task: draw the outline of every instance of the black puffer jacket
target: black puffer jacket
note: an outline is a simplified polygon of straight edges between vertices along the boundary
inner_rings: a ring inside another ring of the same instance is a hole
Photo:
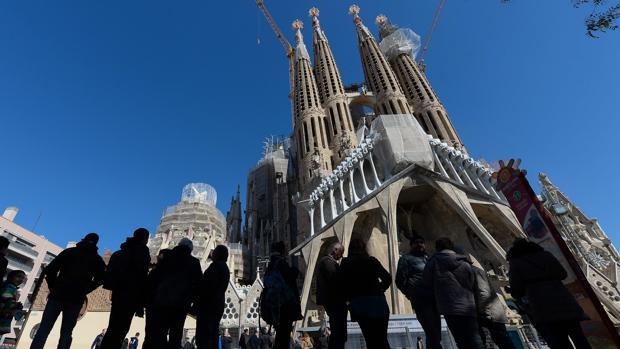
[[[575,320],[586,320],[587,317],[573,296],[561,282],[567,277],[566,270],[552,254],[546,251],[540,251],[535,253],[510,259],[509,279],[512,296],[523,300],[528,305],[526,310],[535,323],[545,323]]]
[[[411,252],[403,255],[399,259],[395,282],[398,288],[408,299],[423,298],[427,299],[432,297],[432,293],[426,288],[422,287],[422,278],[424,269],[428,260],[428,256],[424,253],[415,253]]]
[[[121,246],[120,250],[115,252],[111,257],[107,269],[103,287],[113,291],[112,296],[112,302],[131,304],[135,304],[139,307],[144,306],[147,279],[150,261],[150,254],[147,246],[133,237],[129,237]]]
[[[84,302],[86,295],[100,286],[103,282],[105,271],[105,264],[102,258],[98,254],[96,245],[83,240],[74,247],[66,249],[59,254],[45,269],[45,278],[50,290],[49,298],[61,301],[80,304]]]
[[[423,286],[432,289],[439,312],[443,315],[448,315],[469,316],[473,317],[477,316],[477,311],[474,296],[474,291],[475,279],[471,264],[466,257],[451,250],[442,250],[431,257],[426,265],[423,276]]]

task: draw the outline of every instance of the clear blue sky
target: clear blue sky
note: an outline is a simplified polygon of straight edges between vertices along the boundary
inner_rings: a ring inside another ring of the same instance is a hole
[[[177,203],[183,184],[204,180],[218,189],[220,209],[225,213],[238,184],[245,188],[246,174],[259,157],[264,136],[290,133],[287,67],[283,51],[252,0],[212,1],[65,1],[0,1],[0,207],[15,205],[21,209],[16,221],[30,229],[41,212],[36,231],[62,246],[92,230],[104,235],[100,247],[116,249],[119,242],[139,225],[154,231],[165,206]],[[611,33],[595,41],[585,36],[583,22],[588,10],[574,9],[568,1],[459,1],[448,1],[426,57],[430,82],[441,97],[471,154],[492,161],[520,156],[532,182],[542,170],[589,214],[597,217],[615,242],[620,238],[620,219],[617,211],[620,188],[616,182],[620,164],[615,157],[620,126],[618,104],[620,93],[620,33]],[[320,17],[346,84],[363,80],[353,26],[347,11],[350,1],[330,0],[300,1],[266,0],[274,16],[292,42],[291,21],[298,17],[307,22],[306,43],[311,45],[307,11],[312,5],[321,8]],[[366,24],[375,32],[374,17],[383,12],[394,22],[426,36],[437,1],[417,0],[358,1]]]

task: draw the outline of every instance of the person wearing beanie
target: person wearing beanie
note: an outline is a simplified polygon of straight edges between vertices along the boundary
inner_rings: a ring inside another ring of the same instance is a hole
[[[185,237],[179,241],[177,245],[150,273],[148,283],[150,287],[149,294],[149,301],[147,305],[147,326],[145,330],[145,338],[144,347],[153,348],[180,348],[184,337],[183,332],[184,323],[188,313],[196,305],[202,276],[202,270],[199,260],[192,256],[193,242]]]
[[[63,251],[45,268],[44,273],[50,292],[38,330],[31,344],[30,349],[43,349],[50,333],[58,317],[62,312],[62,322],[57,349],[70,349],[72,340],[72,333],[87,295],[102,285],[105,272],[105,263],[98,253],[97,243],[100,237],[95,233],[89,233],[74,247],[68,248]]]
[[[112,305],[109,318],[109,324],[101,345],[101,349],[118,349],[129,331],[134,315],[143,318],[146,295],[146,289],[150,260],[150,253],[147,245],[150,233],[146,228],[139,228],[134,231],[133,236],[128,238],[121,245],[119,250],[113,253],[109,261],[103,286],[112,292]]]

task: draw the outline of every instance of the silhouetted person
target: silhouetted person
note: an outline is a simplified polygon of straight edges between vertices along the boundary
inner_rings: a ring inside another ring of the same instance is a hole
[[[554,256],[535,243],[522,239],[515,241],[507,256],[509,263],[509,278],[511,295],[517,299],[527,299],[527,313],[533,321],[538,332],[552,349],[572,348],[569,337],[577,349],[587,349],[591,348],[580,326],[580,322],[588,319],[574,297],[562,283],[567,276],[567,272]]]
[[[269,334],[265,328],[261,328],[260,333],[261,349],[271,349],[273,346],[273,339],[271,335]]]
[[[476,280],[476,286],[474,290],[478,314],[478,320],[480,328],[480,335],[483,342],[486,342],[486,335],[483,331],[483,327],[489,331],[492,340],[499,349],[516,349],[507,331],[506,326],[508,322],[506,314],[506,308],[504,304],[500,299],[495,289],[488,280],[487,274],[475,260],[472,266]]]
[[[102,258],[98,255],[97,250],[98,235],[94,233],[89,233],[74,247],[66,249],[50,262],[44,271],[46,280],[50,291],[40,325],[30,347],[32,349],[43,349],[48,336],[60,313],[62,313],[62,321],[58,349],[69,349],[72,341],[72,333],[77,321],[81,308],[85,301],[87,295],[102,284],[105,272],[105,264]]]
[[[330,248],[328,254],[319,261],[317,268],[317,304],[323,306],[329,318],[329,323],[331,330],[331,335],[329,338],[329,349],[344,349],[347,336],[347,309],[345,300],[338,284],[338,272],[340,267],[339,262],[343,255],[344,251],[343,245],[339,243],[334,243]]]
[[[100,349],[102,341],[106,331],[106,329],[103,329],[101,333],[96,336],[92,344],[90,349]]]
[[[129,343],[129,341],[126,337],[121,343],[120,349],[128,349]]]
[[[154,287],[151,300],[146,312],[150,313],[149,328],[147,333],[149,342],[146,346],[150,349],[180,348],[182,344],[184,323],[187,315],[192,306],[196,302],[202,275],[200,261],[191,255],[193,244],[191,240],[184,238],[178,244],[161,262],[158,266],[154,268],[149,276],[149,285]]]
[[[298,269],[290,266],[286,259],[285,246],[283,241],[272,243],[270,261],[265,274],[265,281],[266,285],[271,273],[279,273],[285,285],[281,285],[288,289],[281,291],[291,295],[291,298],[278,307],[274,325],[276,332],[275,344],[274,348],[279,349],[289,349],[291,332],[293,327],[293,322],[302,319],[298,288],[297,287],[297,280],[299,273]]]
[[[229,284],[230,276],[230,272],[226,262],[228,258],[228,248],[223,245],[218,245],[211,253],[210,257],[212,262],[205,272],[202,278],[198,302],[196,330],[196,342],[198,349],[218,349],[219,325],[225,309],[225,293]]]
[[[111,299],[112,303],[107,331],[101,345],[101,349],[117,349],[127,335],[134,315],[143,317],[145,303],[147,280],[150,262],[150,253],[147,245],[149,237],[149,231],[144,228],[138,228],[134,232],[132,237],[128,238],[121,245],[119,250],[113,253],[108,264],[103,287],[111,291]]]
[[[248,348],[249,336],[249,331],[247,328],[243,330],[243,332],[240,337],[238,345],[239,349],[246,349]]]
[[[339,277],[344,295],[350,306],[351,319],[358,322],[366,343],[366,348],[381,349],[389,349],[389,344],[387,338],[387,333],[389,317],[389,309],[384,293],[391,285],[391,276],[376,258],[368,255],[365,242],[359,239],[355,239],[350,242],[348,257],[344,258],[340,266]]]
[[[6,237],[2,236],[0,236],[0,283],[4,280],[6,273],[8,262],[6,256],[10,242]]]
[[[251,349],[261,349],[261,342],[258,329],[256,329],[253,334],[250,338],[248,344],[248,348]]]
[[[136,333],[135,336],[131,337],[130,340],[129,345],[129,349],[137,349],[139,345],[139,339],[140,333]]]
[[[153,276],[158,274],[157,269],[162,267],[161,266],[162,261],[173,251],[170,249],[161,249],[156,257],[156,261],[147,278],[145,305],[145,335],[142,349],[155,349],[151,347],[151,337],[155,332],[153,329],[153,323],[154,313],[152,310],[152,306],[156,285]]]
[[[435,245],[437,251],[429,260],[424,270],[422,282],[424,286],[432,290],[439,313],[443,315],[450,330],[459,348],[464,349],[484,349],[479,333],[479,327],[477,319],[477,311],[474,294],[475,278],[471,264],[465,255],[457,254],[454,250],[454,244],[450,239],[444,237],[436,240]]]
[[[429,349],[441,349],[441,317],[437,309],[432,291],[422,285],[422,278],[424,269],[428,261],[428,257],[425,246],[425,240],[420,236],[413,236],[410,240],[410,252],[401,256],[399,260],[395,282],[398,288],[411,302],[412,307],[426,335],[426,347]]]
[[[221,337],[222,349],[232,349],[233,338],[231,337],[229,332],[228,329],[225,329],[223,334]]]

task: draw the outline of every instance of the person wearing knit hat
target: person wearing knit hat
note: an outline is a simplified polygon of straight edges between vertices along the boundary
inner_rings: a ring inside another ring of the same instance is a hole
[[[45,277],[50,291],[40,325],[29,349],[43,349],[50,333],[58,317],[62,312],[62,322],[57,349],[70,349],[72,340],[72,333],[87,295],[99,287],[103,282],[105,271],[105,263],[98,253],[97,243],[100,237],[95,233],[89,233],[74,247],[68,248],[61,252],[45,269]]]

